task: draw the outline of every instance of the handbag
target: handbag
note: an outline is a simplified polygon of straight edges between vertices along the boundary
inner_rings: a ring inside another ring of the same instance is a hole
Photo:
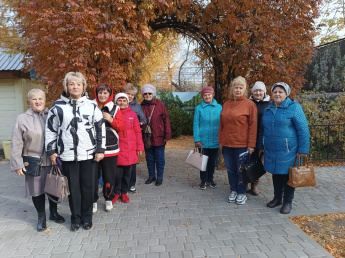
[[[190,165],[200,170],[201,171],[206,171],[207,164],[208,160],[209,157],[205,155],[201,154],[203,153],[203,149],[201,146],[201,152],[199,153],[197,149],[198,148],[195,148],[189,152],[189,154],[185,162]]]
[[[290,186],[295,188],[298,187],[314,186],[316,185],[316,181],[315,177],[314,168],[313,166],[309,166],[308,157],[308,155],[304,154],[299,154],[296,159],[295,164],[294,166],[289,168],[289,179],[287,183]],[[303,165],[304,161],[305,158],[306,164],[307,165]],[[303,157],[303,161],[302,163],[300,162],[302,157]]]
[[[26,171],[23,171],[24,174],[35,177],[40,176],[41,165],[42,163],[42,158],[40,158],[29,156],[23,156],[23,161],[25,168]]]
[[[55,165],[51,167],[50,171],[47,175],[45,183],[45,187],[44,190],[47,195],[49,199],[56,203],[60,203],[64,200],[68,198],[66,197],[70,194],[69,189],[68,181],[67,177],[63,175],[58,167],[58,166]],[[48,195],[50,195],[54,196],[60,199],[61,197],[61,201],[56,201]]]
[[[143,139],[144,146],[147,150],[148,149],[152,147],[151,140],[151,129],[150,125],[149,125],[153,114],[154,108],[155,110],[155,105],[154,105],[149,118],[148,121],[148,122],[145,129],[144,128]]]
[[[241,165],[240,170],[243,174],[243,178],[246,183],[252,183],[256,182],[259,178],[265,174],[266,172],[260,158],[259,158],[255,155],[251,155],[252,157],[249,162],[248,162],[243,165]]]
[[[40,172],[43,158],[44,150],[45,147],[43,143],[43,148],[41,154],[42,155],[38,158],[39,157],[26,156],[22,156],[24,166],[26,171],[23,171],[24,174],[35,177],[40,176]]]

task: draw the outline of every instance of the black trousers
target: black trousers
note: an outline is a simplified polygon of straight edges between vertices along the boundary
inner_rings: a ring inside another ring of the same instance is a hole
[[[295,188],[292,187],[287,184],[287,183],[289,179],[289,175],[287,174],[273,174],[272,177],[273,181],[274,193],[274,198],[277,199],[282,199],[283,197],[283,203],[286,203],[291,204],[293,200],[294,196]]]
[[[103,187],[103,194],[106,201],[115,199],[114,198],[115,194],[114,189],[115,191],[115,184],[117,169],[117,162],[118,156],[114,156],[110,157],[107,157],[103,159],[96,165],[95,182],[95,187],[94,202],[97,202],[98,198],[98,179],[100,176],[101,171],[104,184]]]
[[[127,193],[129,189],[129,183],[131,175],[131,170],[133,165],[129,165],[131,166],[119,166],[117,167],[117,171],[115,183],[115,194],[127,194]]]
[[[135,186],[136,182],[136,164],[131,165],[132,168],[131,169],[131,175],[130,180],[129,187]]]
[[[92,223],[92,210],[94,194],[95,185],[95,164],[96,162],[92,159],[89,160],[81,161],[63,161],[62,164],[63,168],[63,172],[68,179],[69,187],[70,189],[69,204],[72,215],[71,216],[71,224]]]

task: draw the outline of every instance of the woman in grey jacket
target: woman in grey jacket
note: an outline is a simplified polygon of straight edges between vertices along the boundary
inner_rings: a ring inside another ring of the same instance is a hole
[[[103,159],[105,147],[105,127],[103,121],[103,116],[101,111],[95,102],[90,100],[85,93],[87,85],[84,76],[78,72],[69,72],[65,77],[63,82],[64,90],[61,95],[61,98],[55,102],[49,112],[46,125],[46,150],[54,166],[56,163],[56,158],[60,157],[62,162],[63,172],[67,177],[70,189],[69,203],[71,212],[71,230],[75,231],[79,229],[81,224],[85,230],[92,228],[92,213],[95,183],[95,161],[98,162]]]
[[[50,169],[51,163],[44,149],[44,138],[45,124],[49,110],[45,106],[45,93],[39,89],[33,89],[28,92],[28,104],[31,108],[24,113],[17,116],[12,130],[11,149],[10,160],[11,170],[16,172],[19,175],[24,175],[25,169],[23,160],[23,156],[42,157],[42,163],[40,175],[36,177],[28,175],[25,175],[26,196],[32,196],[33,203],[38,213],[38,219],[37,230],[42,231],[46,229],[45,195],[44,190],[46,176]],[[66,220],[57,213],[57,204],[49,199],[49,206],[50,214],[49,219],[54,221],[57,223],[62,223]],[[55,197],[51,196],[53,199],[57,199]]]

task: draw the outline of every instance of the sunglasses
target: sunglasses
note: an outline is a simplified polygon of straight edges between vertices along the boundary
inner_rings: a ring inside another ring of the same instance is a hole
[[[142,95],[152,95],[154,93],[145,93]]]

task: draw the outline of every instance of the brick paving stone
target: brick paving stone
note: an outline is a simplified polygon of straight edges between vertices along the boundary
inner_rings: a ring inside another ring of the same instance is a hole
[[[267,257],[270,258],[284,258],[284,255],[280,252],[269,252],[271,253],[266,253]]]
[[[116,249],[103,249],[102,251],[101,249],[100,257],[116,257],[117,255],[118,250]]]
[[[206,254],[205,253],[203,250],[199,249],[200,250],[194,250],[192,251],[193,257],[205,257]]]
[[[85,252],[84,257],[88,258],[88,257],[92,258],[96,257],[94,258],[100,257],[101,250],[91,250],[93,251],[89,251]]]
[[[284,257],[289,258],[301,258],[297,255],[298,254],[293,251],[284,251],[284,254],[283,252]]]
[[[221,255],[221,251],[217,248],[204,248],[204,250],[207,256],[211,257],[214,256],[219,256]]]
[[[133,247],[137,247],[138,245],[138,241],[136,240],[128,240],[126,241],[125,242],[125,246],[126,248]]]
[[[166,251],[166,245],[153,245],[155,246],[150,246],[149,249],[150,252],[148,253],[161,253]]]
[[[81,245],[70,245],[67,250],[67,252],[71,253],[78,252],[81,250]]]
[[[245,249],[246,249],[248,253],[256,253],[254,254],[260,253],[260,250],[257,246],[253,245],[245,245]]]
[[[307,258],[308,256],[304,251],[300,250],[293,250],[294,253],[300,258]]]
[[[239,255],[248,253],[244,246],[237,246],[233,247],[234,253]]]
[[[50,258],[61,258],[61,254],[51,254]],[[62,256],[65,258],[67,258],[71,257],[72,254],[70,253],[66,253]]]
[[[145,246],[136,246],[138,247],[133,247],[129,248],[131,249],[131,254],[145,254],[149,253],[149,247]]]

